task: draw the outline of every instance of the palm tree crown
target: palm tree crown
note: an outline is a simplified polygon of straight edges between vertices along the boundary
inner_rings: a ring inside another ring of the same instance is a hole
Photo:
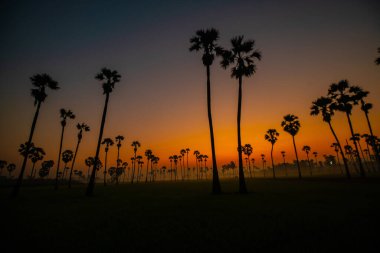
[[[213,61],[214,61],[215,55],[219,55],[223,50],[221,47],[216,44],[216,42],[219,38],[219,33],[216,29],[212,28],[211,29],[203,30],[199,30],[197,31],[195,36],[190,39],[191,47],[188,49],[191,51],[198,51],[202,50],[203,52],[202,61],[205,66],[209,66],[212,65]]]
[[[290,135],[295,136],[298,132],[301,126],[297,116],[291,114],[287,114],[289,115],[284,116],[284,120],[282,121],[281,126],[283,127],[284,131],[288,132]]]
[[[279,134],[276,129],[271,129],[267,130],[267,132],[264,137],[265,137],[265,140],[269,141],[272,145],[275,144],[278,139]]]
[[[117,71],[113,70],[113,71],[107,68],[102,68],[100,73],[98,73],[95,77],[96,79],[100,81],[104,81],[102,84],[104,94],[108,94],[112,92],[116,83],[119,82],[120,82],[121,76]]]
[[[63,127],[66,126],[66,120],[67,118],[74,119],[75,117],[75,116],[71,110],[66,110],[62,108],[61,110],[60,108],[60,112],[61,124]]]
[[[45,74],[37,74],[31,77],[30,79],[32,83],[36,88],[31,89],[31,94],[34,98],[35,99],[34,104],[36,105],[40,102],[44,102],[47,96],[46,92],[45,91],[46,87],[51,88],[49,89],[55,90],[59,89],[58,84],[58,82],[54,81],[50,76],[44,73]]]
[[[310,115],[315,116],[321,114],[323,118],[323,121],[327,122],[331,122],[331,119],[334,114],[334,110],[331,107],[332,103],[332,99],[328,97],[321,97],[316,100],[312,102],[311,110]]]

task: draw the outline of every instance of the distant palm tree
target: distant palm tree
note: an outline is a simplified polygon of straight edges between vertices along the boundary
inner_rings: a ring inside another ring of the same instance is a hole
[[[242,81],[243,77],[250,77],[255,73],[256,69],[255,60],[261,60],[261,53],[254,49],[255,42],[252,40],[243,41],[244,37],[242,36],[231,38],[232,50],[223,50],[222,54],[223,58],[221,64],[223,68],[227,68],[228,66],[233,65],[231,73],[231,77],[237,78],[239,83],[238,100],[237,127],[238,145],[239,171],[239,193],[247,193],[246,184],[244,178],[243,165],[242,154],[241,129],[240,131],[241,114],[242,92]]]
[[[252,176],[250,164],[250,155],[252,154],[253,150],[252,146],[250,145],[252,144],[245,144],[243,147],[243,153],[247,156],[248,170],[250,174],[250,178],[252,179]]]
[[[11,163],[7,165],[7,170],[9,174],[10,179],[12,176],[12,172],[16,169],[16,165],[13,163]]]
[[[375,61],[376,64],[379,65],[380,65],[380,57],[378,57]],[[380,46],[378,49],[378,53],[380,54]]]
[[[173,166],[172,167],[173,160],[173,156],[169,156],[170,166],[170,180],[172,180],[172,176]]]
[[[345,113],[348,121],[351,133],[351,137],[355,138],[354,137],[354,131],[351,119],[350,117],[352,112],[353,106],[358,103],[357,97],[351,94],[350,86],[347,80],[342,80],[337,83],[334,83],[330,85],[328,93],[329,97],[333,99],[332,108]],[[356,153],[357,151],[357,156],[356,156],[359,167],[360,174],[363,178],[365,176],[365,172],[363,166],[359,153],[358,145],[355,139],[353,140],[354,144]]]
[[[53,160],[50,160],[42,162],[41,167],[39,171],[39,175],[42,179],[43,178],[49,175],[50,171],[50,169],[54,166],[54,162]]]
[[[188,170],[187,176],[189,177],[190,176],[189,173],[190,170],[188,157],[189,155],[190,149],[188,148],[184,149],[186,150],[187,160],[187,172]]]
[[[73,160],[71,164],[69,180],[68,187],[71,188],[71,182],[72,174],[74,167],[76,159],[77,154],[79,149],[79,146],[83,137],[83,131],[87,132],[90,131],[90,127],[84,123],[80,124],[78,122],[77,126],[76,126],[79,131],[77,137],[77,143],[74,155]]]
[[[177,169],[178,155],[173,155],[173,159],[175,167],[175,182],[177,179]]]
[[[149,165],[150,161],[154,156],[152,152],[152,150],[148,149],[145,151],[145,155],[147,158],[146,173],[145,183],[149,182],[148,181],[148,177]],[[152,172],[152,168],[151,166],[151,170]]]
[[[136,158],[138,166],[137,171],[137,178],[136,182],[139,182],[141,176],[142,166],[144,163],[145,162],[141,161],[143,158],[142,156],[138,155]]]
[[[365,163],[365,158],[364,153],[362,149],[360,141],[361,139],[361,135],[359,133],[355,133],[353,137],[350,137],[351,142],[352,141],[356,141],[358,145],[359,149]]]
[[[41,105],[45,100],[47,96],[46,92],[46,88],[51,88],[49,89],[55,90],[59,89],[57,82],[52,79],[49,75],[45,74],[38,74],[31,77],[30,79],[34,87],[31,91],[31,94],[34,99],[34,106],[37,106],[33,120],[28,140],[28,147],[32,141],[34,132],[36,125]],[[25,154],[19,175],[14,188],[11,194],[11,197],[17,197],[22,183],[23,177],[25,170],[28,157],[28,154]],[[29,150],[29,147],[26,149]]]
[[[202,61],[204,66],[206,66],[207,82],[207,106],[209,125],[213,165],[213,173],[212,194],[221,194],[221,188],[218,174],[216,158],[214,140],[213,124],[212,120],[211,105],[211,96],[210,67],[215,59],[215,55],[219,55],[223,49],[216,44],[216,42],[219,38],[219,33],[216,29],[212,28],[205,31],[203,30],[198,30],[195,36],[190,39],[191,46],[189,50],[192,51],[203,51]]]
[[[120,173],[119,167],[120,167],[122,163],[120,157],[120,153],[121,143],[124,139],[124,136],[120,135],[119,135],[115,137],[115,140],[117,144],[117,163],[116,172],[117,172],[116,174]],[[117,176],[116,179],[116,183],[118,183],[119,176]]]
[[[316,162],[315,160],[316,166],[318,166],[318,159],[317,161],[318,152],[314,151],[313,154],[315,158]]]
[[[103,137],[103,133],[106,117],[109,98],[110,93],[112,92],[116,83],[120,82],[121,76],[117,71],[113,71],[109,69],[105,68],[103,68],[100,73],[97,74],[95,78],[100,81],[102,81],[103,92],[106,96],[105,104],[104,106],[101,125],[100,130],[95,157],[95,161],[99,161],[99,154],[101,142]],[[90,180],[86,191],[86,195],[88,196],[92,196],[94,188],[95,182],[96,164],[94,167],[92,171]]]
[[[101,144],[104,145],[105,145],[105,155],[104,170],[103,175],[104,173],[104,186],[106,186],[106,182],[107,168],[107,160],[109,148],[111,146],[114,144],[113,140],[110,138],[105,138]]]
[[[95,159],[93,157],[89,157],[85,159],[85,163],[87,167],[88,165],[87,178],[88,179],[89,179],[89,175],[91,167],[92,166],[95,164]]]
[[[311,150],[311,147],[307,145],[304,145],[302,149],[302,151],[304,151],[306,153],[307,157],[307,159],[309,167],[310,172],[310,176],[312,176],[312,168],[309,157],[309,154]]]
[[[35,164],[39,161],[43,160],[43,159],[46,154],[44,150],[42,148],[38,147],[33,147],[28,156],[31,160],[33,165],[32,166],[31,175],[30,173],[30,178],[34,178],[35,170]]]
[[[265,154],[261,154],[262,164],[262,168],[264,175],[265,178]]]
[[[286,153],[285,151],[281,151],[281,154],[283,158],[283,164],[285,171],[285,176],[288,176],[287,168],[285,159]]]
[[[66,110],[62,108],[61,110],[60,108],[61,127],[62,127],[61,132],[60,144],[59,149],[58,159],[56,171],[55,190],[59,189],[58,188],[58,180],[60,165],[61,156],[62,148],[64,133],[65,128],[67,123],[67,119],[74,119],[75,117],[75,116],[71,110]]]
[[[292,136],[293,144],[295,152],[296,159],[298,172],[299,178],[302,178],[301,171],[299,163],[298,155],[295,140],[295,135],[298,133],[299,129],[301,126],[297,116],[290,114],[289,114],[285,116],[284,115],[284,119],[281,124],[281,125],[286,133],[287,132]]]
[[[4,160],[0,160],[0,176],[2,176],[2,172],[5,167],[6,167],[7,163],[8,162]]]
[[[361,87],[357,86],[353,86],[349,88],[351,89],[350,90],[354,95],[355,99],[353,100],[358,101],[360,101],[361,105],[361,109],[364,113],[366,118],[367,124],[369,129],[372,142],[372,146],[374,150],[375,156],[377,163],[377,167],[379,171],[380,169],[380,158],[379,151],[377,145],[374,145],[375,140],[374,135],[372,130],[372,126],[369,117],[369,112],[373,107],[372,103],[368,103],[363,99],[368,96],[369,92],[368,91],[364,91]],[[360,141],[359,144],[360,146]]]
[[[180,152],[182,159],[183,157],[182,161],[182,165],[181,165],[183,170],[182,173],[182,180],[186,179],[185,178],[185,170],[186,172],[185,167],[185,157],[186,151],[185,149],[181,149]]]
[[[67,167],[68,169],[67,164],[73,160],[74,153],[72,152],[74,151],[68,150],[64,150],[66,151],[62,152],[62,161],[64,162],[64,166],[65,170]],[[64,170],[62,179],[64,179],[64,177],[66,173]]]
[[[265,135],[265,140],[266,140],[271,143],[271,159],[272,163],[273,177],[275,180],[275,172],[273,156],[273,151],[274,145],[276,142],[278,138],[279,134],[276,129],[269,129]]]
[[[134,151],[134,156],[133,165],[131,178],[131,182],[133,185],[135,170],[135,166],[137,159],[136,161],[137,156],[137,152],[138,148],[142,145],[137,141],[133,141],[131,145],[133,147]]]
[[[351,177],[346,158],[345,157],[343,149],[341,144],[332,126],[332,117],[334,114],[334,107],[332,98],[328,97],[321,97],[316,100],[312,102],[311,110],[310,115],[315,116],[321,114],[324,122],[328,124],[331,131],[335,139],[337,147],[340,151],[344,165],[346,173],[347,178]],[[337,156],[339,160],[339,156],[337,155]]]
[[[195,154],[196,162],[196,171],[197,181],[199,178],[199,170],[198,161],[198,157],[200,154],[201,153],[197,150],[196,149],[193,153],[194,156]]]
[[[342,170],[340,161],[339,156],[339,152],[340,150],[342,155],[343,151],[341,149],[340,144],[336,143],[332,143],[332,145],[330,147],[334,148],[335,153],[336,151],[337,161],[338,165],[341,172],[341,174],[343,174],[343,170]],[[345,159],[344,154],[343,153],[342,159],[346,160]],[[347,160],[345,163],[345,167],[347,164]]]

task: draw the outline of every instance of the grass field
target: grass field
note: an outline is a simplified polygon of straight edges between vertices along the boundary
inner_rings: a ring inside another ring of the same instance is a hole
[[[347,179],[289,179],[271,180],[259,179],[247,181],[250,194],[240,195],[236,193],[237,181],[222,181],[224,195],[214,196],[210,194],[211,182],[162,183],[113,185],[105,187],[97,185],[95,189],[95,196],[90,198],[84,197],[85,186],[77,185],[71,190],[63,186],[56,192],[50,186],[33,186],[23,187],[20,198],[13,200],[8,199],[9,187],[0,188],[1,213],[2,247],[7,252],[16,252],[24,248],[50,252],[74,251],[79,252],[144,252],[148,251],[159,252],[169,251],[186,252],[265,252],[279,251],[308,252],[341,251],[379,252],[378,239],[380,235],[380,178],[345,180]]]

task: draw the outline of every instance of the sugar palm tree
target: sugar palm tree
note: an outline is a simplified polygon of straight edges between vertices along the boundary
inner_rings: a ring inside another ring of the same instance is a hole
[[[232,64],[231,77],[238,79],[239,86],[238,93],[238,102],[237,125],[238,147],[239,169],[239,193],[247,193],[246,184],[244,178],[243,166],[242,153],[241,131],[240,127],[241,119],[242,89],[242,83],[243,77],[249,77],[253,75],[256,71],[255,60],[261,60],[261,53],[254,49],[255,42],[253,40],[249,40],[243,41],[245,37],[241,36],[231,38],[232,50],[223,50],[223,59],[221,63],[222,67],[226,68]]]
[[[206,68],[207,82],[206,81],[207,89],[207,108],[210,134],[212,155],[213,167],[213,171],[212,194],[221,194],[221,189],[217,167],[216,156],[214,141],[214,137],[212,116],[211,109],[211,95],[210,66],[212,65],[216,55],[218,55],[222,52],[222,48],[218,46],[216,42],[219,38],[219,33],[216,29],[212,28],[205,30],[198,30],[195,36],[190,39],[191,47],[188,49],[191,51],[203,51],[202,60],[203,64]]]
[[[201,153],[197,150],[196,149],[193,153],[194,156],[195,154],[196,161],[195,159],[196,163],[196,171],[197,179],[199,179],[199,170],[198,161],[198,157],[200,154]]]
[[[64,162],[64,166],[65,170],[67,168],[67,164],[73,160],[74,153],[72,152],[74,151],[68,150],[64,150],[66,151],[62,152],[62,161]],[[66,174],[64,170],[63,173],[63,175],[62,179],[64,179],[64,175]]]
[[[265,139],[266,140],[271,143],[271,159],[272,163],[273,177],[275,180],[275,172],[273,156],[273,152],[274,144],[277,142],[279,134],[276,129],[269,129],[265,135],[264,137]]]
[[[76,126],[79,131],[77,137],[77,143],[74,155],[73,160],[71,164],[69,180],[68,187],[71,188],[71,184],[72,172],[73,172],[76,159],[77,154],[79,149],[79,146],[83,137],[83,131],[87,132],[90,131],[90,127],[84,123],[79,124],[78,122],[77,126]]]
[[[175,170],[175,182],[177,179],[177,169],[178,155],[173,155],[173,160],[175,167],[174,172]]]
[[[281,151],[281,154],[283,158],[283,164],[285,171],[285,176],[288,176],[287,168],[285,159],[286,153],[285,151]]]
[[[58,180],[60,165],[61,156],[63,140],[64,136],[64,131],[67,123],[67,119],[74,119],[75,117],[75,116],[71,110],[67,110],[62,108],[61,110],[60,108],[61,127],[61,135],[59,149],[57,165],[56,171],[55,190],[59,189],[58,188]]]
[[[131,145],[133,147],[134,153],[134,159],[131,178],[131,182],[133,185],[135,170],[135,166],[137,159],[136,161],[137,155],[136,157],[137,153],[138,148],[142,145],[137,141],[133,141]]]
[[[148,149],[145,151],[145,155],[147,158],[146,173],[145,183],[149,182],[148,181],[148,176],[149,166],[150,160],[154,157],[152,151],[153,150]],[[152,166],[151,169],[152,171]]]
[[[16,165],[13,163],[11,163],[7,165],[7,170],[9,174],[10,179],[12,176],[12,172],[16,169]]]
[[[92,166],[95,164],[95,159],[93,157],[89,157],[85,159],[85,163],[87,167],[88,165],[87,178],[89,181],[89,175],[91,167]]]
[[[2,172],[3,170],[7,165],[7,161],[3,160],[0,160],[0,176],[2,176]]]
[[[250,145],[252,144],[245,144],[243,147],[243,152],[247,157],[248,170],[250,174],[250,178],[252,179],[252,176],[250,164],[250,155],[252,154],[253,150],[252,146]]]
[[[369,112],[373,107],[372,103],[368,103],[363,99],[368,96],[369,92],[368,91],[364,91],[361,87],[357,86],[354,86],[350,87],[350,92],[354,93],[355,101],[360,101],[361,105],[361,109],[364,113],[366,118],[367,124],[369,129],[372,142],[375,140],[373,132],[371,123],[369,117]],[[372,144],[372,145],[374,149],[375,156],[377,163],[378,170],[380,170],[380,160],[379,151],[377,147],[377,145]]]
[[[35,170],[35,164],[39,161],[43,160],[43,159],[46,154],[44,150],[42,148],[38,147],[33,147],[28,156],[31,160],[33,165],[32,166],[31,175],[30,173],[30,178],[34,178]]]
[[[105,145],[105,154],[104,169],[104,173],[103,171],[104,177],[104,186],[106,186],[106,182],[107,168],[107,160],[109,148],[111,146],[114,144],[113,140],[110,138],[105,138],[101,144],[104,145]]]
[[[41,105],[45,100],[47,96],[46,91],[47,88],[54,90],[60,89],[57,82],[52,79],[49,75],[45,74],[36,74],[30,78],[31,82],[34,87],[31,91],[31,94],[34,99],[34,106],[36,106],[36,109],[31,128],[29,136],[27,143],[27,150],[29,150],[30,143],[32,142],[33,137],[38,117]],[[28,157],[28,154],[25,154],[19,175],[14,188],[11,194],[11,197],[17,197],[22,183],[23,177],[25,170]]]
[[[100,130],[95,157],[95,161],[99,161],[99,155],[101,142],[103,138],[103,133],[106,117],[109,98],[110,94],[113,90],[116,83],[120,82],[121,76],[117,71],[113,71],[109,69],[105,68],[103,68],[100,73],[99,73],[94,77],[98,80],[102,82],[103,94],[107,95],[106,96],[105,104],[104,106],[102,118]],[[92,171],[90,180],[86,191],[86,195],[88,196],[92,196],[94,188],[95,182],[96,164],[94,167]]]
[[[310,172],[310,176],[312,176],[312,169],[309,157],[309,154],[311,150],[311,147],[307,145],[304,145],[302,149],[302,151],[304,151],[306,153],[307,157],[307,159],[309,167]]]
[[[118,171],[118,170],[122,163],[121,164],[120,155],[120,149],[122,144],[120,143],[124,140],[124,136],[120,135],[119,135],[115,137],[115,140],[117,144],[117,164],[116,171]],[[118,183],[118,176],[116,179]]]
[[[185,176],[185,171],[186,173],[185,166],[185,154],[187,153],[186,150],[187,149],[181,149],[180,152],[182,159],[182,170],[183,168],[182,176],[182,180],[184,180]]]
[[[328,94],[333,100],[332,108],[345,113],[348,121],[351,133],[351,137],[355,138],[354,137],[354,131],[351,119],[350,117],[353,109],[353,105],[358,103],[356,96],[351,94],[350,90],[350,86],[347,80],[342,80],[337,83],[331,84],[328,91]],[[359,167],[360,174],[363,178],[365,175],[365,173],[359,152],[358,146],[356,141],[354,138],[353,143],[354,141],[355,150],[358,155],[356,156]]]
[[[295,140],[295,136],[298,132],[301,126],[297,116],[291,114],[287,114],[289,115],[284,116],[284,120],[282,121],[281,126],[283,127],[284,131],[288,133],[292,136],[293,144],[295,152],[297,166],[299,178],[302,178],[300,166],[298,156]]]
[[[334,114],[334,109],[333,102],[332,98],[328,97],[321,97],[316,100],[312,102],[311,110],[310,115],[315,116],[321,114],[322,116],[323,121],[327,123],[335,139],[336,147],[339,148],[343,161],[346,173],[347,178],[351,177],[346,158],[345,157],[343,149],[341,143],[338,138],[336,134],[332,125],[332,117]],[[339,160],[339,155],[338,158]]]

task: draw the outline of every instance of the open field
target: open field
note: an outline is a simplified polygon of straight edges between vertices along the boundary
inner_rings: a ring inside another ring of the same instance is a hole
[[[108,186],[96,185],[94,197],[88,198],[84,196],[84,186],[78,184],[71,190],[63,186],[58,191],[54,191],[51,186],[33,186],[23,187],[20,198],[13,200],[7,199],[10,189],[5,187],[0,188],[2,243],[7,252],[19,251],[24,248],[53,252],[74,251],[115,252],[113,251],[140,252],[150,250],[157,252],[168,250],[180,252],[238,252],[242,250],[278,251],[312,252],[331,251],[341,252],[345,250],[365,252],[378,252],[380,197],[380,178],[356,179],[349,181],[345,179],[326,179],[318,178],[305,180],[287,179],[269,180],[263,179],[247,180],[250,193],[246,195],[236,194],[237,181],[222,181],[224,195],[214,196],[209,193],[211,184],[207,182],[129,184]]]

